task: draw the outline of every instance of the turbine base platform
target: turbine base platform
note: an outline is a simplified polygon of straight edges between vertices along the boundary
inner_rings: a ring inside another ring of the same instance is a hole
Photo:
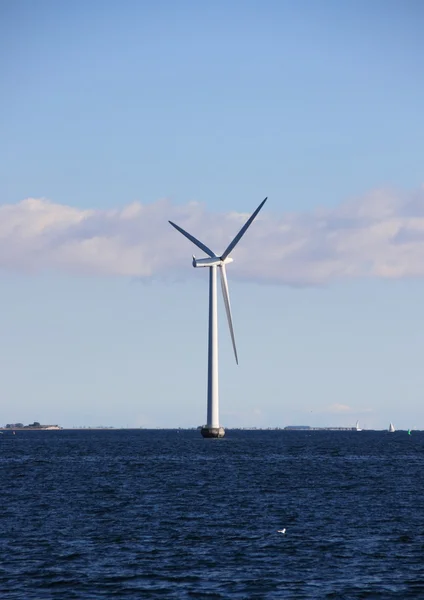
[[[222,427],[213,427],[203,426],[201,429],[201,434],[203,438],[221,438],[225,436],[225,429]]]

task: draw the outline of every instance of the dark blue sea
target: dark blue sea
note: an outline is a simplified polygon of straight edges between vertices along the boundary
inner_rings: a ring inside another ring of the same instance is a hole
[[[236,599],[323,598],[344,600],[370,598],[424,598],[424,432],[385,432],[229,431],[223,440],[204,440],[197,431],[95,430],[7,432],[0,436],[0,599],[61,599]]]

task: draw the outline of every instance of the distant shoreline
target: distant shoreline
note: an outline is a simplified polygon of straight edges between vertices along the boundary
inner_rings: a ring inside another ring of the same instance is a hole
[[[17,428],[5,427],[0,427],[0,432],[35,431],[198,431],[198,427],[187,427],[189,428],[176,427],[162,428],[158,427],[154,428],[142,427],[91,427],[87,426],[75,427],[62,427],[58,426],[36,427],[24,427]],[[225,429],[228,431],[263,431],[308,432],[324,431],[343,432],[366,432],[387,431],[387,429],[368,429],[356,430],[356,428],[342,427],[320,427],[300,428],[287,426],[289,427],[268,427],[264,428],[250,427],[229,427]],[[412,432],[418,432],[423,431],[415,428]],[[407,429],[403,430],[396,431],[408,431]]]
[[[25,427],[0,427],[0,431],[18,431],[39,430],[44,430],[51,431],[53,430],[58,431],[64,429],[63,427],[57,426],[35,427],[23,426]]]

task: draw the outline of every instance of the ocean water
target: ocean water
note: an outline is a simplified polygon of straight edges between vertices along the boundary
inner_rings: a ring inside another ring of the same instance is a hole
[[[344,600],[370,598],[424,598],[424,433],[384,432],[229,431],[223,440],[203,440],[197,431],[62,431],[17,432],[0,435],[0,596],[1,600],[88,599],[224,599],[331,598]]]

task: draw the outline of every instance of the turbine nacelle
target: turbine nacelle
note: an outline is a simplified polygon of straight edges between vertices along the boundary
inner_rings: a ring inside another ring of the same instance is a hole
[[[226,257],[223,261],[220,257],[196,259],[193,254],[192,260],[192,264],[194,268],[201,267],[223,266],[234,261],[231,257]]]

